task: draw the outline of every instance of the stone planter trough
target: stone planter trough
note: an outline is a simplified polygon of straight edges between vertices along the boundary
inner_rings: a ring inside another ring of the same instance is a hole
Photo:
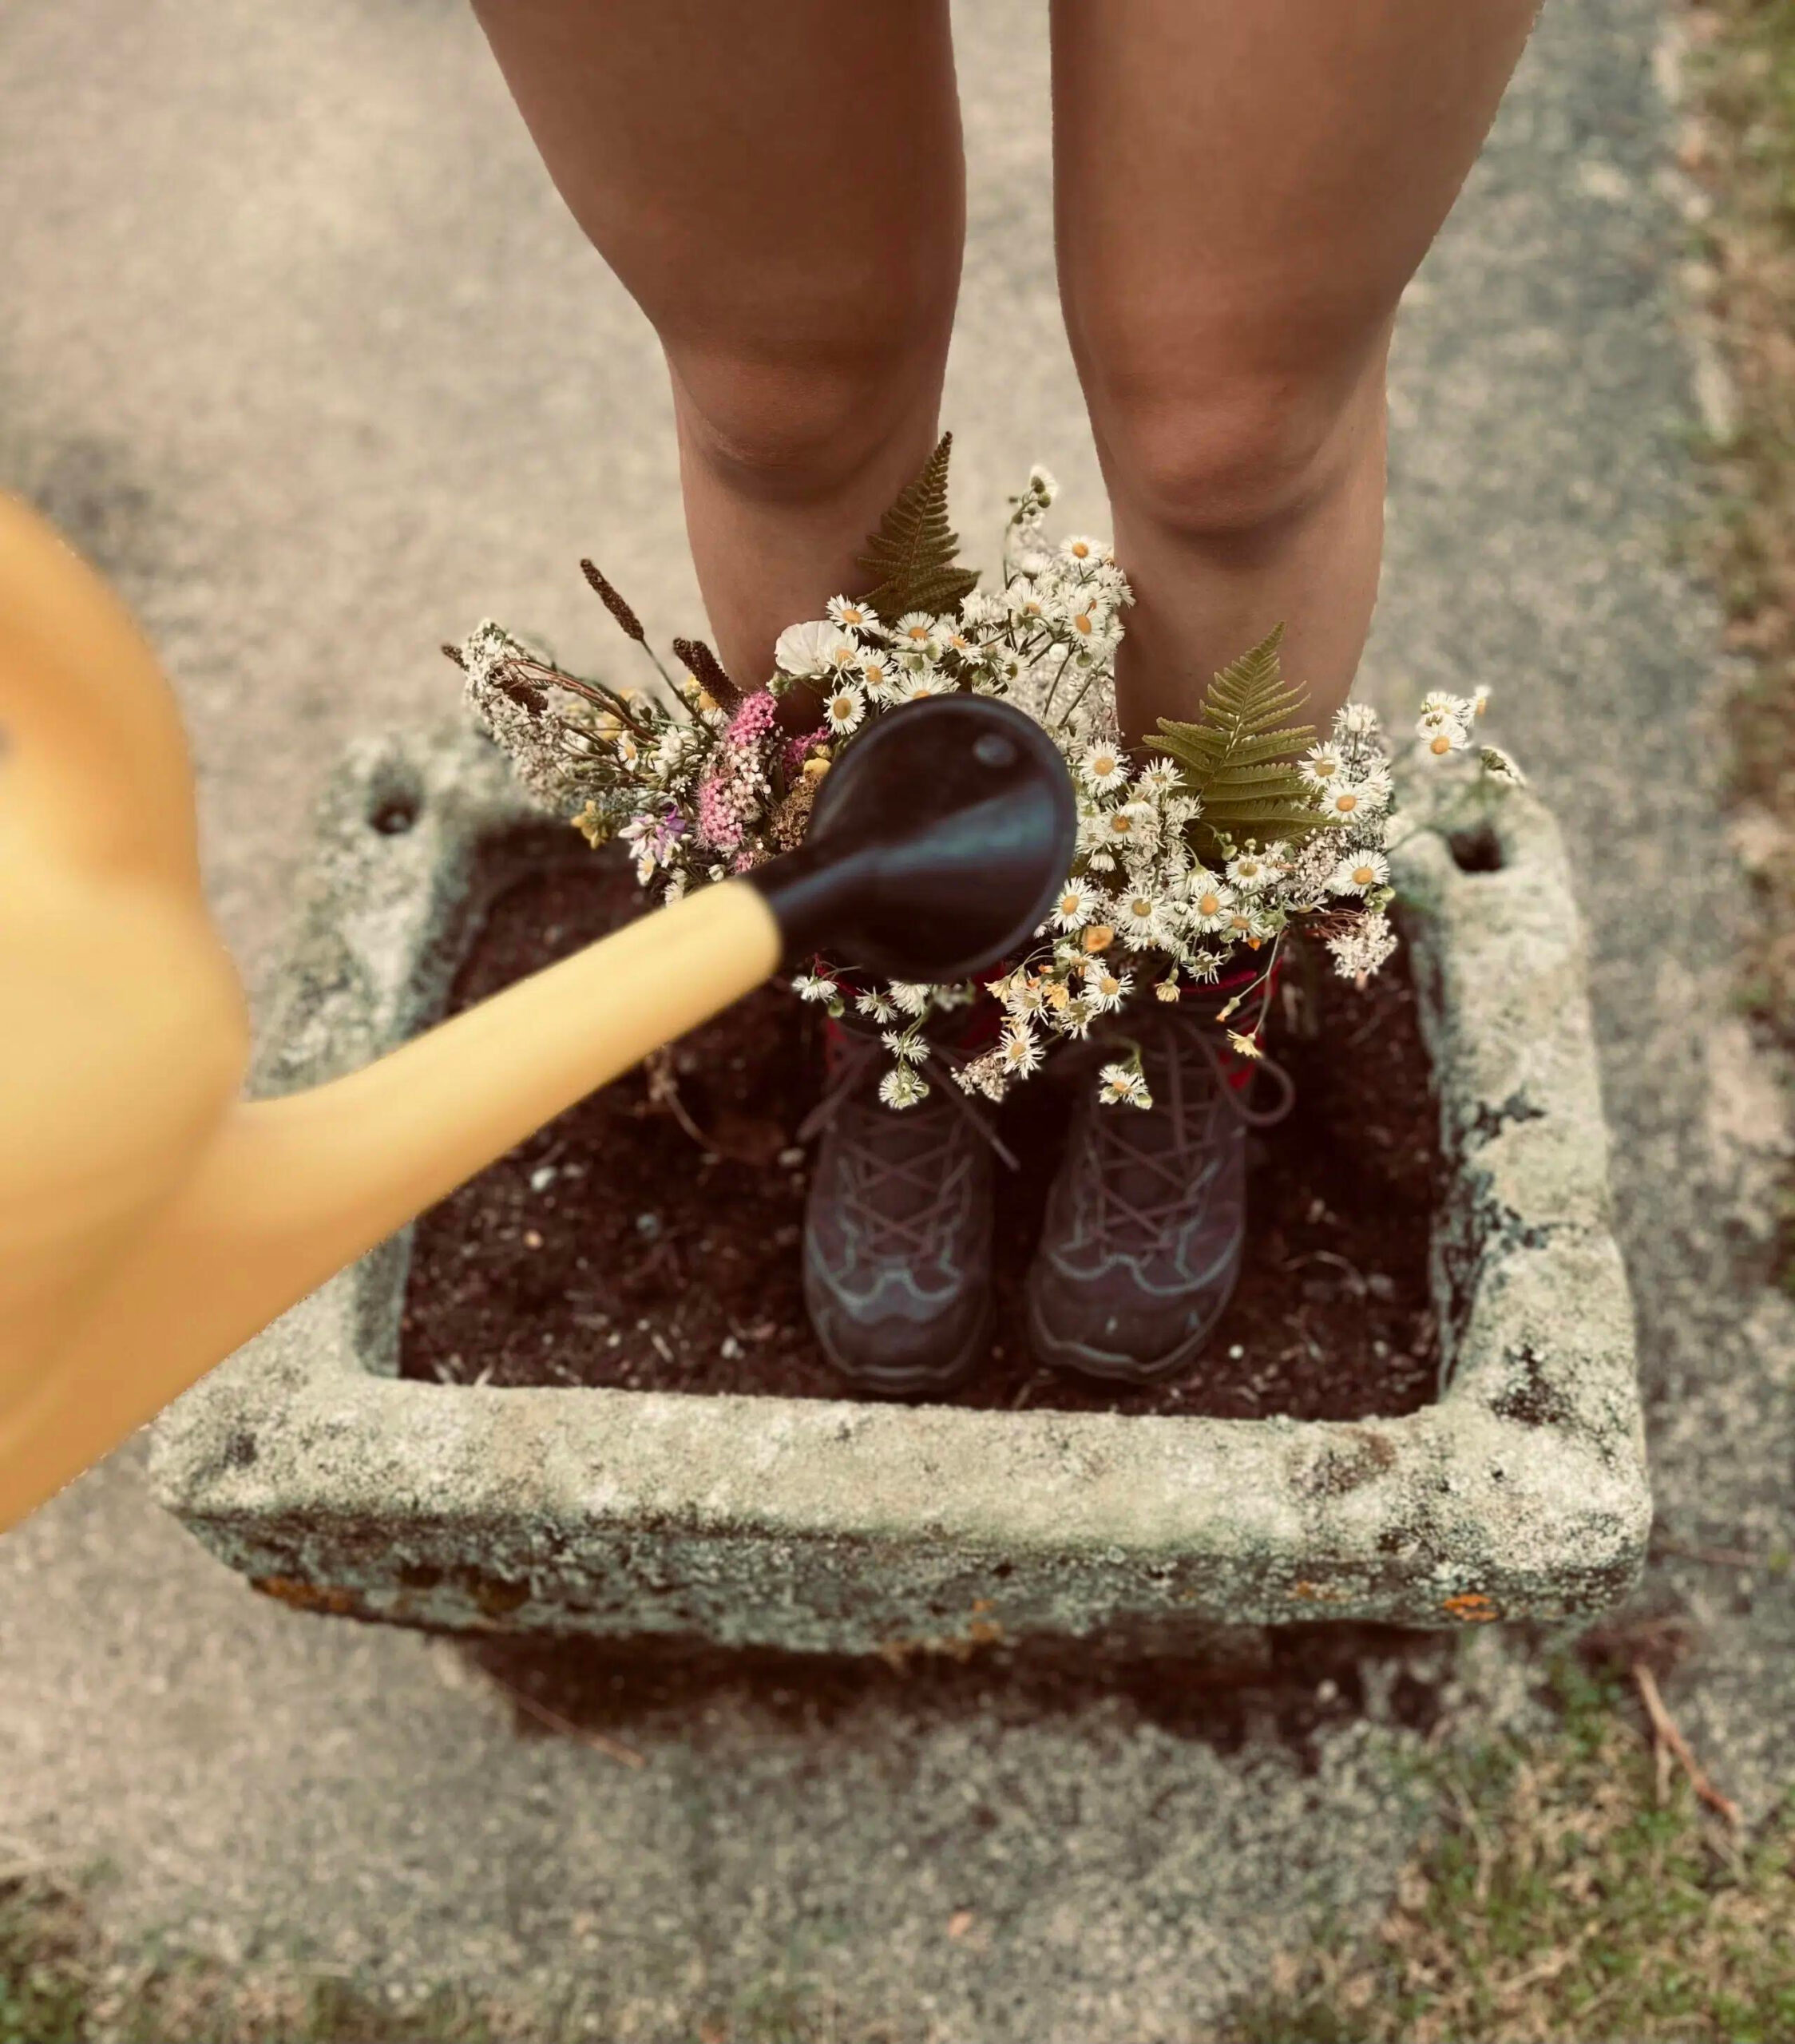
[[[399,1379],[396,1360],[409,1230],[335,1278],[183,1398],[157,1425],[151,1467],[160,1499],[222,1560],[295,1606],[433,1628],[657,1636],[891,1655],[1055,1634],[1191,1651],[1217,1629],[1334,1618],[1437,1627],[1501,1618],[1587,1617],[1621,1597],[1640,1567],[1650,1515],[1628,1290],[1610,1223],[1605,1144],[1579,926],[1555,825],[1532,796],[1515,796],[1492,836],[1454,851],[1428,836],[1402,852],[1398,875],[1441,1110],[1449,1178],[1432,1251],[1445,1363],[1439,1402],[1408,1417],[1348,1424],[1003,1412],[600,1389],[452,1388]],[[359,744],[333,782],[256,1088],[279,1093],[354,1067],[431,1023],[481,903],[550,842],[486,741],[461,727]]]

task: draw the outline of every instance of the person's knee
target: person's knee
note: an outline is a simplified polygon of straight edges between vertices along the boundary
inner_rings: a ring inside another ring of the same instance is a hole
[[[1299,519],[1344,482],[1381,428],[1381,352],[1365,363],[1318,362],[1312,366],[1230,367],[1207,370],[1190,357],[1153,366],[1111,361],[1095,378],[1092,411],[1114,492],[1162,529],[1199,543],[1249,542]]]
[[[764,344],[744,334],[670,350],[689,450],[731,489],[743,495],[775,501],[824,500],[846,488],[894,438],[911,430],[919,409],[933,410],[946,350],[948,321],[901,315],[869,332],[862,317],[838,331],[769,336]]]

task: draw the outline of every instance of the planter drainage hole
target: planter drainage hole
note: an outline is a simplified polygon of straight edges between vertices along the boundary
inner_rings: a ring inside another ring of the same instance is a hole
[[[422,800],[417,790],[390,785],[374,790],[367,814],[370,826],[381,835],[394,836],[406,834],[415,826],[420,810]]]
[[[1506,863],[1500,839],[1492,827],[1486,822],[1474,827],[1448,834],[1448,844],[1458,869],[1468,873],[1488,873],[1503,870]]]

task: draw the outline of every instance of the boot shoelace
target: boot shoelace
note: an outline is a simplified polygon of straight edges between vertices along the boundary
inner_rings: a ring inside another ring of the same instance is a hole
[[[1017,1161],[998,1137],[990,1119],[969,1099],[953,1074],[973,1055],[931,1042],[925,1064],[938,1067],[933,1098],[917,1107],[897,1111],[860,1096],[870,1092],[873,1072],[888,1056],[878,1036],[845,1031],[824,1095],[796,1131],[801,1143],[827,1128],[835,1128],[844,1147],[843,1206],[874,1252],[925,1257],[931,1254],[937,1231],[957,1198],[970,1164],[966,1155],[950,1156],[962,1124],[971,1128],[1011,1170]],[[905,1139],[901,1154],[893,1138]]]
[[[1087,1119],[1098,1148],[1096,1237],[1106,1250],[1124,1227],[1152,1242],[1188,1210],[1194,1172],[1218,1112],[1250,1128],[1269,1127],[1284,1119],[1294,1103],[1295,1085],[1282,1064],[1262,1057],[1251,1068],[1271,1079],[1278,1097],[1264,1108],[1249,1104],[1249,1087],[1236,1088],[1226,1054],[1212,1029],[1197,1018],[1160,1010],[1147,1010],[1108,1028],[1065,1057],[1065,1066],[1083,1070],[1133,1040],[1141,1045],[1143,1068],[1155,1048],[1164,1055],[1149,1083],[1155,1104],[1145,1111],[1121,1105],[1097,1107]],[[1209,1069],[1193,1083],[1183,1052],[1193,1045],[1201,1052]]]

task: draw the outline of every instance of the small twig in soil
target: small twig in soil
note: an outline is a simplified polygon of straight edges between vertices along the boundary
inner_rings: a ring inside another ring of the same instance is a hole
[[[638,1769],[647,1766],[646,1756],[598,1732],[573,1723],[501,1678],[493,1678],[496,1686],[525,1713],[561,1735],[584,1743],[622,1765]]]
[[[1331,1251],[1318,1250],[1304,1252],[1284,1260],[1281,1268],[1291,1271],[1313,1262],[1322,1262],[1336,1267],[1345,1274],[1355,1297],[1364,1298],[1368,1290],[1365,1278],[1347,1258]]]
[[[1052,1381],[1053,1373],[1049,1369],[1037,1371],[1025,1380],[1011,1401],[1011,1410],[1021,1410],[1036,1391]]]
[[[1374,1012],[1345,1041],[1342,1048],[1343,1051],[1352,1051],[1381,1027],[1385,1018],[1381,1013]]]
[[[1655,1745],[1667,1749],[1681,1765],[1698,1798],[1722,1816],[1730,1826],[1736,1828],[1742,1820],[1738,1805],[1718,1789],[1704,1772],[1665,1705],[1651,1670],[1642,1662],[1635,1662],[1630,1670],[1650,1724]]]
[[[663,1046],[649,1053],[644,1064],[650,1103],[668,1111],[687,1135],[702,1149],[708,1151],[715,1147],[693,1119],[683,1102],[671,1048]]]

